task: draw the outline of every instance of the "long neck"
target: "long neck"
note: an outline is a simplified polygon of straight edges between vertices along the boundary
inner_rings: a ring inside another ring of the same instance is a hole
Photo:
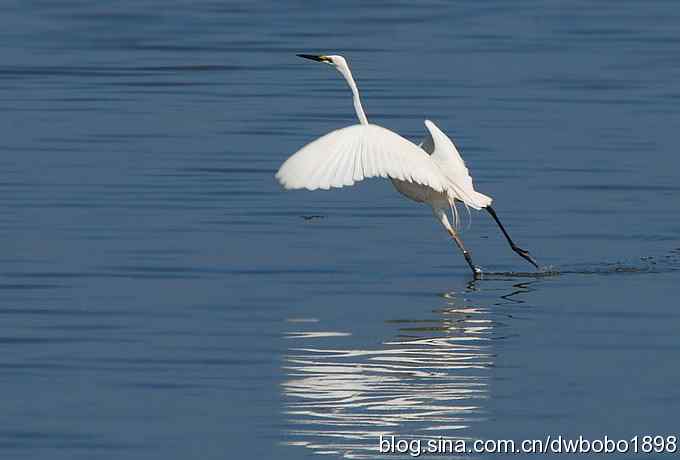
[[[369,123],[363,109],[360,98],[358,89],[350,70],[349,67],[339,68],[340,73],[344,76],[353,94],[353,101],[355,110],[360,123],[365,125]]]

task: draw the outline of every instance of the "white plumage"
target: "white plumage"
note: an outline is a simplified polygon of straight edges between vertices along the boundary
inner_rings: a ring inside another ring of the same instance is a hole
[[[425,125],[429,133],[421,144],[422,149],[431,155],[431,159],[438,167],[441,174],[443,174],[445,183],[453,190],[454,198],[464,202],[466,205],[478,210],[488,206],[493,202],[491,198],[474,190],[472,179],[464,162],[452,140],[444,133],[431,120],[425,120]]]
[[[397,181],[413,183],[428,187],[434,192],[443,192],[450,206],[457,200],[475,209],[480,209],[490,205],[493,199],[474,190],[472,179],[466,166],[452,141],[431,120],[426,120],[425,125],[429,132],[420,147],[390,130],[374,124],[358,124],[333,131],[309,143],[285,161],[275,176],[286,189],[299,189],[304,188],[309,190],[337,188],[351,185],[366,178],[377,177],[390,178]],[[425,200],[415,199],[420,202]]]
[[[304,188],[311,190],[348,186],[366,178],[377,177],[390,178],[422,184],[442,193],[446,188],[446,180],[437,166],[423,149],[397,134],[385,128],[371,124],[358,124],[333,131],[309,143],[285,161],[275,176],[286,189]]]
[[[415,201],[430,204],[435,215],[460,247],[475,276],[481,275],[481,270],[473,265],[469,254],[447,217],[447,210],[452,209],[454,225],[457,221],[455,206],[457,200],[477,210],[486,208],[498,224],[514,250],[537,267],[527,252],[515,246],[491,207],[492,199],[474,189],[473,182],[468,170],[453,141],[430,120],[424,120],[428,133],[419,146],[388,129],[369,123],[364,112],[357,87],[346,61],[342,56],[332,55],[326,56],[298,55],[305,58],[333,65],[345,78],[353,94],[354,106],[360,123],[333,131],[307,144],[285,161],[276,174],[277,180],[287,189],[303,189],[313,190],[349,186],[366,178],[375,177],[390,178],[396,189],[405,196]]]

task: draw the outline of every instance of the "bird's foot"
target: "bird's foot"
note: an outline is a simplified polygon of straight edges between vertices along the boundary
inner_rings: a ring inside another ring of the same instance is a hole
[[[476,279],[481,278],[481,276],[482,272],[480,268],[473,264],[472,259],[468,251],[467,250],[463,250],[463,254],[465,258],[465,259],[473,273],[473,275]]]
[[[539,269],[539,265],[537,263],[532,257],[528,251],[513,245],[511,249],[515,252],[530,263],[537,269]]]

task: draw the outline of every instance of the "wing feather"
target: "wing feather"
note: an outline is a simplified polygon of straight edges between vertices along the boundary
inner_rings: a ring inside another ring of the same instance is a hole
[[[444,133],[430,120],[425,120],[425,125],[428,131],[428,134],[420,145],[423,150],[430,154],[433,161],[439,168],[445,177],[448,186],[454,193],[456,198],[462,201],[467,205],[476,209],[480,209],[489,205],[492,203],[492,199],[485,195],[474,190],[473,182],[468,169],[459,152],[451,139]]]
[[[333,142],[329,149],[329,154],[327,160],[323,161],[319,158],[315,158],[315,161],[320,164],[317,170],[312,170],[310,173],[311,177],[308,179],[318,183],[318,188],[327,190],[331,188],[331,182],[332,184],[337,170],[337,166],[342,157],[341,153],[352,147],[348,145],[350,139],[342,139],[340,138]]]
[[[327,164],[324,167],[324,179],[322,189],[329,189],[333,183],[342,183],[339,177],[340,170],[343,159],[347,156],[342,152],[347,152],[352,151],[344,146],[332,152],[332,153]]]
[[[359,149],[355,152],[354,161],[354,171],[353,180],[354,182],[363,180],[364,176],[363,167],[363,163],[364,147],[360,144]]]
[[[356,147],[353,146],[352,148],[348,149],[344,155],[340,154],[338,162],[335,166],[335,176],[332,183],[339,183],[343,186],[349,186],[353,185],[352,176],[356,151]]]
[[[389,177],[421,184],[441,192],[447,189],[446,180],[437,166],[423,149],[388,129],[372,124],[359,124],[333,131],[308,144],[286,160],[276,174],[277,179],[286,189],[296,189],[305,188],[311,190],[345,186],[370,177]]]

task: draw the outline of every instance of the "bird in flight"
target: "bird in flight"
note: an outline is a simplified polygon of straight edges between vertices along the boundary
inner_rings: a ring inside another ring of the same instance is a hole
[[[473,262],[457,231],[458,216],[455,203],[460,202],[476,210],[485,209],[498,225],[513,251],[533,265],[538,269],[538,265],[529,252],[516,246],[491,206],[492,198],[475,190],[468,169],[453,142],[431,120],[424,120],[428,132],[422,142],[417,145],[394,132],[383,127],[369,123],[362,106],[358,89],[346,60],[341,55],[321,55],[299,54],[297,56],[330,65],[340,72],[352,91],[354,107],[359,120],[358,124],[335,130],[304,146],[284,162],[276,174],[276,178],[285,189],[305,189],[312,190],[348,186],[369,177],[387,177],[401,194],[414,201],[427,204],[432,208],[434,214],[458,246],[475,277],[481,277],[482,271]],[[453,225],[446,214],[451,210]]]

